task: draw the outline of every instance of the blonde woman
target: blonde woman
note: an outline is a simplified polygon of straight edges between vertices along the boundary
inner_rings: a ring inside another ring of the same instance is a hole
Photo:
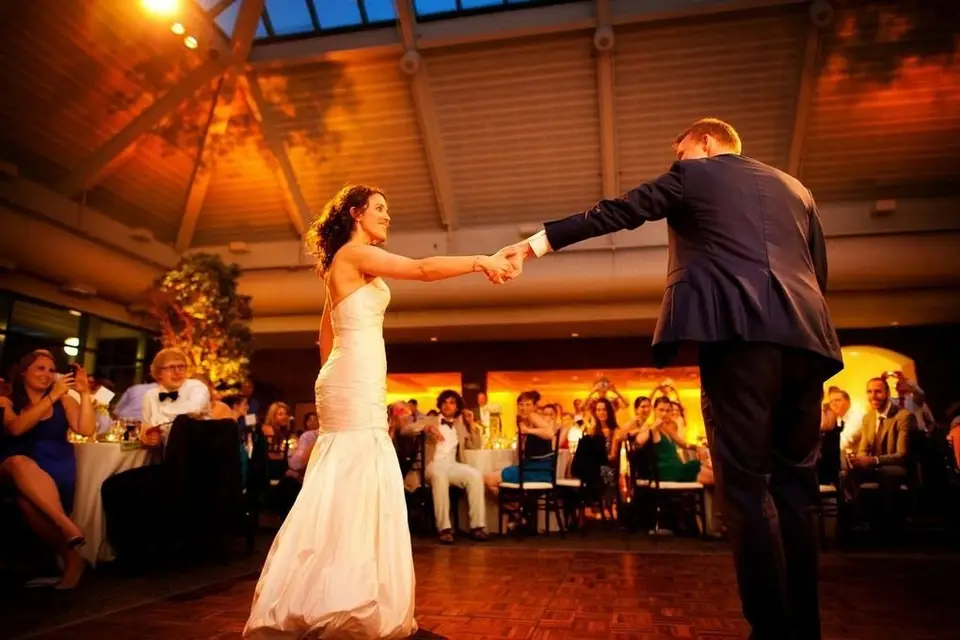
[[[290,420],[292,413],[290,406],[283,402],[274,402],[269,407],[267,411],[262,429],[265,437],[272,443],[282,442],[289,435],[290,427]]]

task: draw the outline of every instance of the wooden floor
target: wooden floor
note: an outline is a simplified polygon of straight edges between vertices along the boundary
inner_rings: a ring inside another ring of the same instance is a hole
[[[416,549],[417,619],[423,629],[450,639],[519,638],[542,640],[582,638],[646,639],[661,638],[745,638],[747,629],[740,613],[730,558],[724,555],[706,555],[559,550],[492,545],[427,546]],[[956,600],[956,577],[960,563],[956,557],[864,557],[833,555],[824,556],[822,578],[824,637],[879,640],[886,638],[960,638],[952,602]],[[251,575],[138,607],[92,619],[38,637],[52,640],[203,639],[237,638],[244,625],[257,575]]]

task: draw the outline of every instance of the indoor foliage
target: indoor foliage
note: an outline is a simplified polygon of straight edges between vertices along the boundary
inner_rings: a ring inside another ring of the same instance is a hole
[[[182,257],[176,266],[159,278],[155,288],[153,312],[162,325],[162,346],[179,348],[188,355],[194,367],[195,375],[206,377],[214,384],[237,385],[246,376],[251,350],[251,334],[249,323],[252,316],[250,297],[238,294],[239,265],[226,265],[218,255],[199,253]]]

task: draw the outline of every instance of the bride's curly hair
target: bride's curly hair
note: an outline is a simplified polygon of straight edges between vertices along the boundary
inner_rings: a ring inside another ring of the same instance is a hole
[[[364,211],[372,195],[377,194],[384,196],[383,191],[378,188],[366,185],[353,185],[347,184],[332,199],[327,202],[322,211],[310,224],[304,238],[306,252],[316,259],[317,269],[322,275],[328,271],[337,252],[350,238],[357,222],[350,211],[355,208],[360,212]]]

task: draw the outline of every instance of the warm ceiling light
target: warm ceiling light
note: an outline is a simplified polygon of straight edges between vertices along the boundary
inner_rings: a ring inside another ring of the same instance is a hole
[[[198,45],[196,38],[192,36],[187,36],[184,41],[184,44],[190,49],[196,49]]]
[[[178,10],[179,0],[142,0],[142,4],[147,11],[156,15],[167,16],[175,14]]]
[[[438,341],[438,337],[434,336],[435,337],[430,337],[430,341],[432,342],[436,342]]]
[[[185,32],[185,28],[183,24],[178,22],[171,25],[171,31],[176,35],[183,35]]]
[[[573,338],[579,337],[579,333],[578,333],[575,332],[570,334]]]

